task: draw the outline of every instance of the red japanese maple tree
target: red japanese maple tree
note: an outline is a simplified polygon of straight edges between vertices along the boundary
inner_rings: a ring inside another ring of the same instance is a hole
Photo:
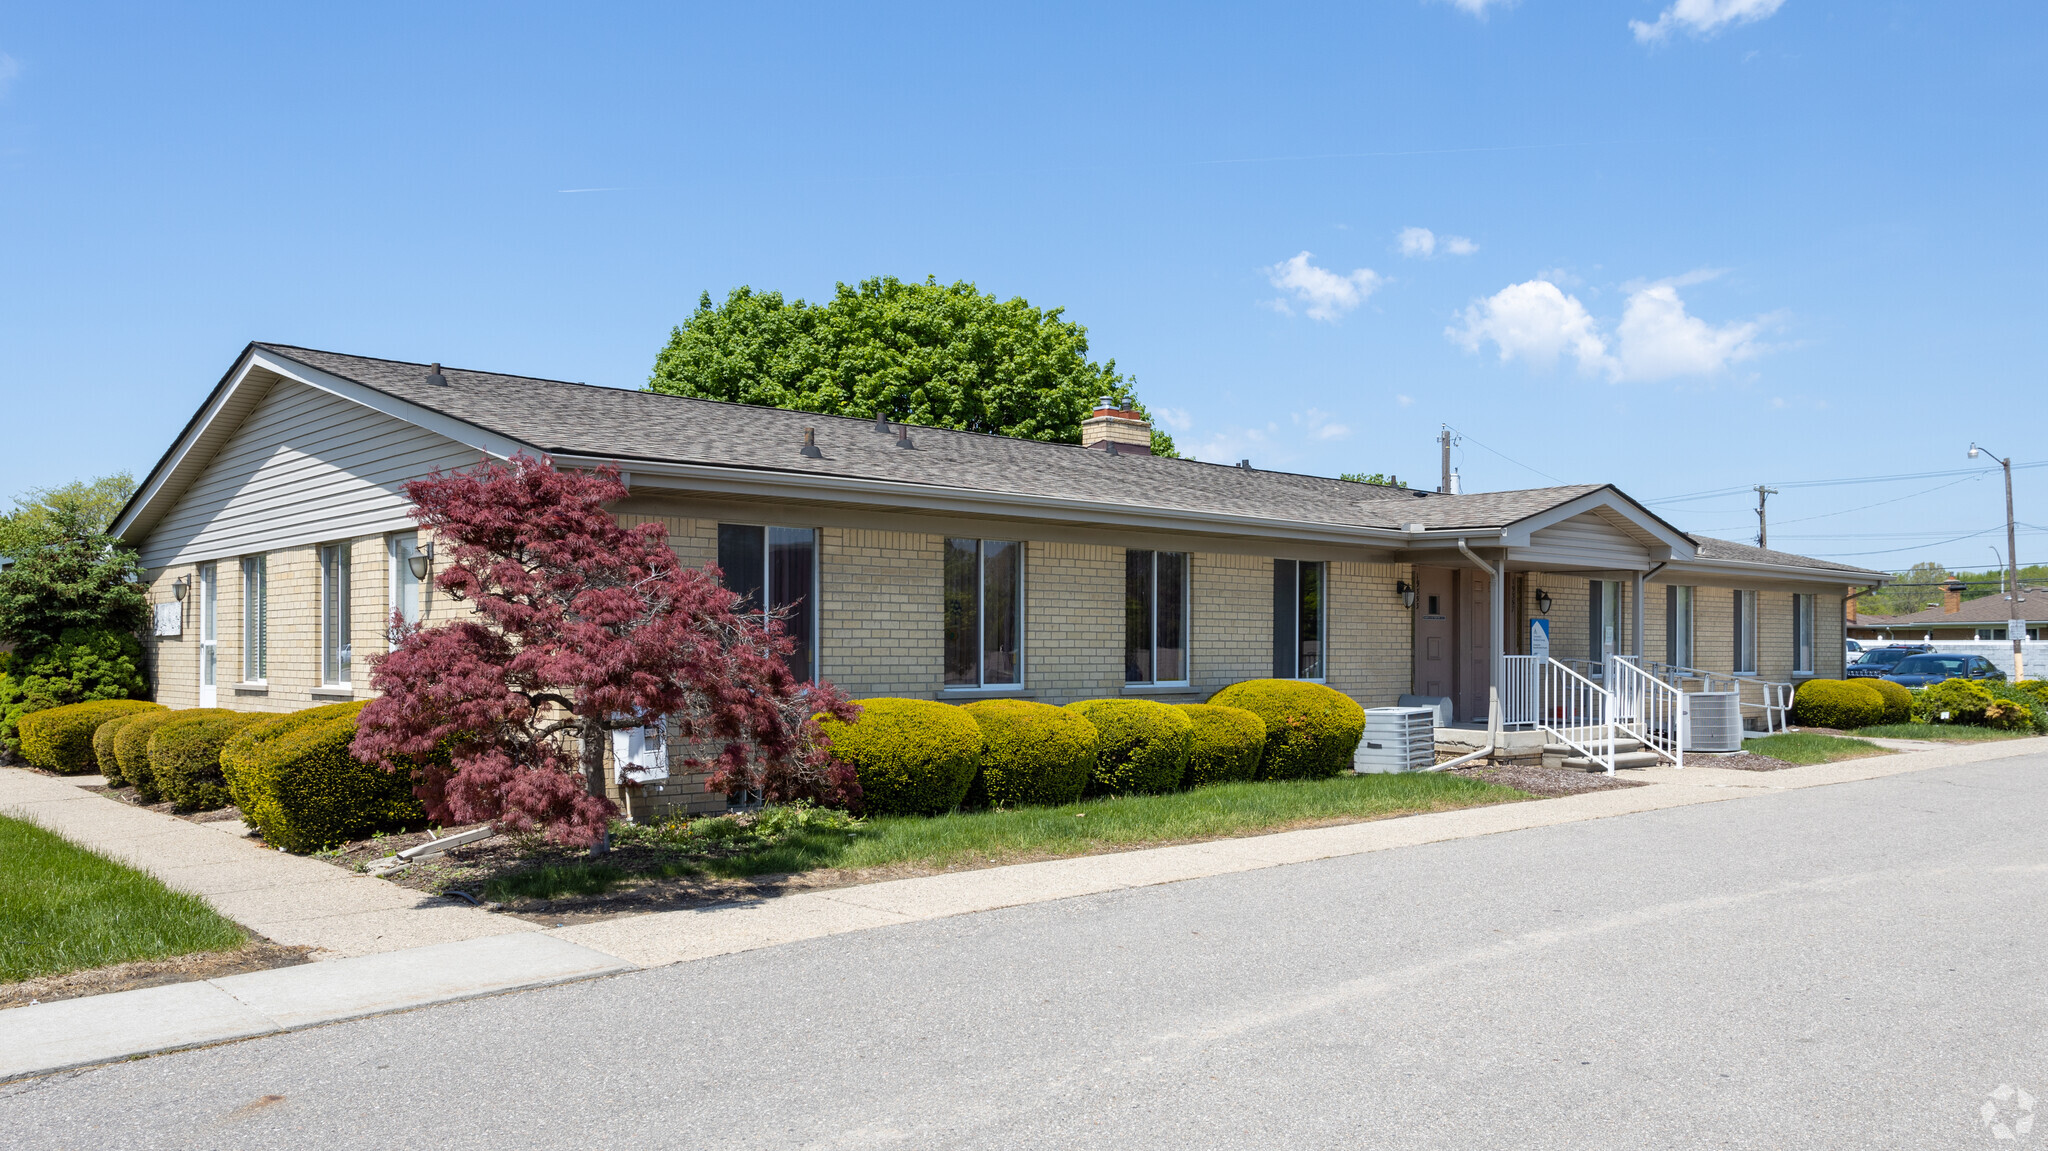
[[[850,720],[859,710],[827,682],[799,683],[784,662],[794,642],[717,582],[714,571],[682,567],[657,523],[624,528],[605,506],[627,496],[616,466],[586,472],[558,470],[548,458],[519,457],[408,483],[414,519],[433,534],[445,564],[434,584],[470,609],[467,617],[435,626],[399,629],[396,647],[373,663],[372,685],[381,693],[361,713],[354,755],[392,769],[402,759],[418,762],[445,744],[449,766],[416,769],[416,789],[430,817],[446,822],[494,821],[513,830],[542,829],[551,840],[569,844],[599,843],[616,808],[602,793],[604,748],[609,732],[667,715],[671,731],[705,757],[685,757],[686,766],[713,765],[713,790],[760,790],[770,802],[803,798],[844,805],[860,794],[851,769],[832,760],[814,717],[824,713]]]

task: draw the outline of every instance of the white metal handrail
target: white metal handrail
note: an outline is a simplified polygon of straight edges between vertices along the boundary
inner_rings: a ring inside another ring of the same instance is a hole
[[[1610,776],[1615,772],[1615,742],[1612,692],[1554,659],[1549,659],[1540,670],[1540,723],[1543,731],[1603,767]]]
[[[1683,768],[1683,751],[1687,738],[1684,729],[1687,718],[1680,690],[1652,674],[1629,657],[1617,656],[1610,663],[1605,687],[1614,697],[1614,712],[1616,725],[1658,755]]]
[[[1503,726],[1510,728],[1527,728],[1540,726],[1542,716],[1542,670],[1544,658],[1532,655],[1509,655],[1504,657],[1503,712]]]

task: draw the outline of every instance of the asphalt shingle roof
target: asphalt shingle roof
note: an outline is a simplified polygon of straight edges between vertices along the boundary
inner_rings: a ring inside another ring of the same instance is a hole
[[[1859,615],[1855,626],[1875,626],[1880,627],[1942,625],[2004,625],[2012,616],[2013,605],[2005,594],[1995,594],[1963,601],[1956,613],[1947,613],[1940,606],[1897,616]],[[2027,588],[2020,609],[2021,615],[2032,623],[2048,618],[2048,590]]]
[[[1872,578],[1882,577],[1884,573],[1780,551],[1752,546],[1733,541],[1691,534],[1698,545],[1698,556],[1703,559],[1722,560],[1780,566],[1794,566],[1837,571]]]

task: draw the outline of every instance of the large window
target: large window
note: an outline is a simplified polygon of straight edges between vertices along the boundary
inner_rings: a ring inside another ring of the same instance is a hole
[[[1694,667],[1694,611],[1695,589],[1690,586],[1667,586],[1666,593],[1667,662],[1682,667]]]
[[[1185,683],[1190,676],[1186,646],[1188,557],[1185,553],[1126,550],[1126,683]]]
[[[1597,667],[1604,667],[1607,657],[1622,652],[1621,641],[1623,586],[1621,581],[1600,580],[1589,583],[1589,658]]]
[[[1738,673],[1754,674],[1757,670],[1758,644],[1757,593],[1753,591],[1734,591],[1733,596],[1733,633],[1734,665],[1731,670]]]
[[[419,553],[416,532],[391,536],[388,543],[390,573],[388,585],[390,589],[389,615],[400,617],[407,625],[416,626],[420,623],[423,598],[423,579],[412,571],[412,561]]]
[[[348,687],[352,653],[350,643],[350,545],[337,544],[320,548],[321,587],[321,682],[324,687]]]
[[[198,589],[200,616],[200,707],[214,707],[217,701],[218,647],[218,568],[216,563],[205,563],[198,568]]]
[[[1794,594],[1793,599],[1794,621],[1794,672],[1808,674],[1814,672],[1815,652],[1815,596],[1810,594]]]
[[[944,658],[946,687],[969,688],[1021,684],[1022,544],[1009,540],[947,539],[944,563]]]
[[[245,557],[241,562],[243,607],[242,654],[242,681],[250,683],[264,683],[267,679],[267,565],[265,556]]]
[[[1327,675],[1326,660],[1327,606],[1325,596],[1327,580],[1326,564],[1318,561],[1274,560],[1274,677],[1322,680]]]
[[[725,587],[742,595],[747,609],[782,621],[782,632],[795,643],[786,663],[793,675],[806,682],[816,679],[816,534],[814,529],[720,524],[718,561]]]

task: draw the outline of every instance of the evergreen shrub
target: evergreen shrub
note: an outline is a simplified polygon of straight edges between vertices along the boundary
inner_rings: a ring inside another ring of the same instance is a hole
[[[993,698],[968,704],[960,709],[974,719],[984,739],[979,769],[965,800],[967,807],[1057,806],[1080,799],[1095,769],[1100,734],[1086,717],[1072,710],[1032,701]]]
[[[154,703],[121,699],[77,703],[30,712],[20,717],[18,729],[22,756],[31,765],[66,774],[91,774],[98,766],[93,740],[97,727],[110,720],[161,707]]]
[[[1191,750],[1183,787],[1197,787],[1215,783],[1247,781],[1255,778],[1266,738],[1265,723],[1257,714],[1243,708],[1212,704],[1178,704],[1193,723]]]
[[[157,727],[148,743],[148,756],[159,793],[183,811],[207,811],[227,806],[231,801],[221,770],[220,752],[224,744],[239,731],[253,723],[269,718],[266,714],[214,708],[181,711]]]
[[[1364,709],[1350,697],[1324,685],[1295,680],[1263,679],[1246,681],[1226,687],[1211,697],[1208,703],[1243,708],[1258,715],[1267,729],[1257,779],[1303,779],[1331,777],[1349,768],[1365,726]]]
[[[1867,679],[1848,680],[1812,679],[1800,685],[1794,697],[1791,719],[1794,724],[1847,730],[1874,725],[1883,720],[1887,710],[1886,697]]]
[[[1097,699],[1068,704],[1068,709],[1078,713],[1098,729],[1100,736],[1089,794],[1113,795],[1169,792],[1178,788],[1187,770],[1193,739],[1193,722],[1182,709],[1155,701],[1139,699]]]
[[[114,737],[113,744],[120,772],[128,784],[134,787],[138,796],[148,802],[157,802],[161,796],[148,756],[148,743],[156,728],[176,714],[172,709],[143,712],[133,716]]]
[[[872,815],[935,815],[956,809],[963,801],[981,765],[983,738],[978,723],[961,708],[933,701],[893,698],[858,700],[863,713],[850,725],[826,716],[818,720],[835,759],[854,768],[862,791],[862,809]]]
[[[424,824],[424,811],[412,792],[410,770],[387,771],[356,759],[351,750],[364,701],[324,706],[262,719],[243,728],[223,744],[219,757],[229,795],[270,845],[294,852],[314,851],[379,832]]]

